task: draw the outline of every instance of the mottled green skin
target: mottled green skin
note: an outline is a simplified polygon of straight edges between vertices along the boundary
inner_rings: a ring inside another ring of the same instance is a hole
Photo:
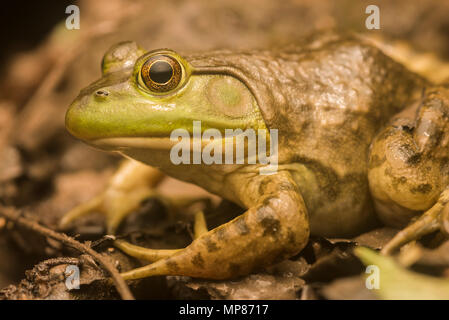
[[[306,244],[310,233],[332,237],[354,235],[376,224],[376,211],[384,223],[398,225],[435,203],[448,182],[447,118],[448,114],[447,91],[444,87],[428,89],[432,85],[383,54],[380,50],[354,37],[330,33],[311,37],[292,47],[242,52],[219,51],[181,56],[169,50],[183,65],[185,71],[181,87],[165,96],[149,93],[139,82],[139,68],[152,51],[139,58],[142,52],[132,43],[123,43],[107,52],[103,62],[103,78],[82,91],[67,113],[66,124],[72,134],[98,147],[118,151],[129,157],[158,168],[172,176],[198,185],[248,209],[244,214],[193,241],[191,245],[171,257],[124,275],[128,279],[160,274],[171,274],[220,279],[245,274],[261,266],[275,262],[299,252]],[[259,175],[259,165],[173,165],[169,160],[169,150],[151,147],[150,141],[157,137],[168,137],[173,129],[184,128],[191,131],[192,120],[202,120],[203,129],[216,128],[221,131],[227,128],[266,128],[279,130],[279,169],[277,174],[267,176]],[[135,138],[144,138],[145,144],[136,146]],[[422,139],[430,133],[438,134],[438,138]],[[418,140],[419,150],[411,148],[413,140]],[[428,118],[423,123],[420,118],[427,111]],[[414,170],[422,162],[422,166],[431,169]],[[401,179],[405,171],[408,179]],[[399,193],[397,180],[402,185]],[[413,112],[418,106],[421,113]]]

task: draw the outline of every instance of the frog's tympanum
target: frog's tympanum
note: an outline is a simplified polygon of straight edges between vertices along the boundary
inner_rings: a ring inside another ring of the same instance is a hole
[[[372,228],[380,221],[387,225],[403,228],[382,251],[387,254],[404,244],[447,225],[449,193],[449,86],[434,84],[409,70],[357,36],[332,34],[308,37],[301,43],[290,47],[239,52],[217,51],[182,56],[169,49],[145,51],[132,42],[123,42],[111,48],[102,60],[102,78],[81,91],[66,113],[66,126],[71,134],[95,147],[120,153],[130,159],[123,163],[104,192],[68,213],[61,222],[64,226],[78,216],[94,211],[106,213],[108,232],[113,233],[126,215],[138,207],[141,201],[152,194],[163,173],[197,185],[245,208],[245,213],[208,232],[203,215],[196,215],[195,238],[189,246],[174,250],[158,250],[139,247],[118,239],[116,245],[130,255],[150,261],[149,265],[122,274],[126,280],[156,275],[179,275],[215,279],[233,278],[297,254],[306,246],[310,234],[329,237],[350,237]],[[194,121],[201,121],[202,130],[213,128],[223,133],[227,129],[276,129],[278,133],[278,170],[272,175],[259,174],[260,164],[174,164],[169,158],[174,142],[170,139],[171,131],[182,128],[191,133]]]

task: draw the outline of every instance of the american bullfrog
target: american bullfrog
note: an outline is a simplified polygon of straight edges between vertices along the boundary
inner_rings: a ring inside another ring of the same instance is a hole
[[[130,159],[123,163],[104,192],[68,213],[61,222],[63,227],[75,218],[93,211],[106,213],[108,232],[113,233],[123,218],[149,196],[165,174],[197,185],[246,209],[245,213],[212,230],[208,230],[202,213],[196,215],[194,241],[187,247],[174,250],[157,250],[136,246],[119,239],[115,244],[127,254],[150,261],[148,265],[122,274],[126,280],[158,275],[178,275],[214,279],[224,279],[243,275],[299,253],[307,244],[310,234],[329,237],[350,237],[373,227],[380,221],[389,226],[404,227],[382,251],[388,255],[403,244],[443,227],[448,210],[449,148],[449,86],[434,84],[411,71],[356,35],[330,33],[312,36],[295,45],[267,50],[239,51],[222,50],[182,56],[168,48],[146,52],[133,42],[121,42],[104,54],[101,79],[84,88],[66,112],[66,127],[71,134],[97,148],[117,152]],[[201,130],[214,129],[222,134],[228,129],[277,130],[277,171],[261,175],[262,163],[205,164],[172,163],[169,155],[177,140],[169,139],[176,128],[193,134],[195,121],[201,121]]]

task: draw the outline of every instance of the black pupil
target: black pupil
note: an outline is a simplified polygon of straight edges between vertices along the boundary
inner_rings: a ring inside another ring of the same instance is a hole
[[[164,61],[155,61],[151,66],[149,71],[149,75],[152,81],[157,82],[155,83],[163,84],[167,82],[172,78],[173,74],[173,70],[171,66],[168,62]]]

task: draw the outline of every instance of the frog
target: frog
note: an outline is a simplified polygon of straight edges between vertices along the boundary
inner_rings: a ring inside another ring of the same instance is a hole
[[[126,158],[102,193],[67,213],[60,222],[63,229],[77,218],[95,211],[105,213],[108,233],[115,233],[122,220],[148,197],[155,196],[155,188],[167,175],[196,185],[245,209],[244,213],[209,231],[205,217],[201,210],[195,214],[193,241],[187,247],[176,249],[155,249],[138,246],[121,239],[115,240],[115,246],[127,254],[148,261],[147,265],[120,274],[127,280],[164,275],[171,275],[220,280],[240,277],[299,254],[306,246],[311,236],[332,237],[352,237],[382,224],[401,229],[382,250],[383,254],[393,254],[403,245],[437,230],[446,232],[449,207],[449,85],[435,83],[413,72],[358,35],[333,32],[310,35],[294,44],[266,49],[242,50],[223,49],[182,55],[170,49],[144,50],[132,41],[119,42],[106,52],[101,63],[102,77],[81,91],[67,111],[65,121],[67,130],[75,137],[100,150],[119,153]],[[192,135],[195,121],[201,121],[201,130],[214,129],[221,133],[228,129],[277,130],[277,171],[261,175],[262,163],[172,163],[169,154],[178,140],[170,138],[173,130],[182,129]]]

